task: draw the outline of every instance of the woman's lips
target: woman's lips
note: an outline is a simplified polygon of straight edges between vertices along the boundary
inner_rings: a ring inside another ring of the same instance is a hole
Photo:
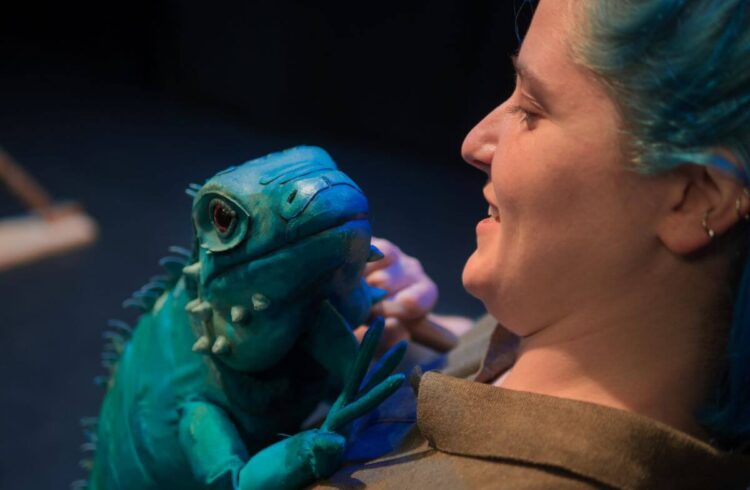
[[[477,225],[476,229],[478,233],[491,228],[498,226],[501,222],[498,209],[494,206],[490,204],[488,210],[488,217],[480,221]]]

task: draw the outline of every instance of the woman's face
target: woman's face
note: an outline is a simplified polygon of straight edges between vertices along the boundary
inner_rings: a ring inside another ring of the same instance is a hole
[[[572,61],[568,46],[580,24],[571,8],[577,0],[541,0],[517,59],[517,83],[514,93],[473,128],[462,145],[463,159],[487,173],[489,180],[483,191],[486,199],[499,212],[499,219],[486,218],[477,225],[477,248],[464,267],[463,282],[468,291],[483,301],[489,312],[502,324],[519,335],[529,335],[593,302],[606,302],[634,286],[647,266],[643,260],[659,244],[652,231],[658,202],[658,179],[647,179],[624,170],[616,106],[595,79]]]

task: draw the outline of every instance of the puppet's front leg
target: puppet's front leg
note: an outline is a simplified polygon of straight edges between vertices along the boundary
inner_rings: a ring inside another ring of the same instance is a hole
[[[184,404],[180,424],[180,440],[191,466],[194,477],[205,488],[235,490],[276,489],[283,490],[301,488],[333,473],[339,466],[346,442],[344,437],[336,433],[316,429],[303,432],[278,442],[264,449],[248,459],[246,450],[235,427],[222,409],[208,402],[197,401]]]
[[[385,326],[382,318],[378,318],[370,327],[350,368],[343,391],[330,410],[321,428],[304,431],[265,448],[247,460],[245,448],[233,424],[222,409],[208,402],[198,401],[184,404],[180,424],[180,441],[189,459],[195,478],[208,488],[249,490],[266,489],[290,490],[303,487],[323,478],[328,477],[339,467],[347,441],[341,434],[353,420],[369,412],[380,404],[400,386],[404,379],[402,374],[390,375],[403,357],[406,344],[400,343],[389,350],[364,379]]]

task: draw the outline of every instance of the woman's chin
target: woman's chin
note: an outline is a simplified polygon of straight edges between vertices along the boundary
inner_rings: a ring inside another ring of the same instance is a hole
[[[481,301],[486,296],[488,289],[490,289],[489,278],[487,275],[488,266],[482,263],[481,257],[478,256],[479,251],[475,251],[468,259],[463,269],[462,276],[462,283],[466,291],[473,296]]]

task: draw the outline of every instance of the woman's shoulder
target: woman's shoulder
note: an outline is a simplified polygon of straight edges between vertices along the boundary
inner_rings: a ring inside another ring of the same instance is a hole
[[[397,450],[375,460],[349,465],[317,488],[496,488],[501,484],[505,489],[556,488],[584,489],[595,488],[730,488],[745,489],[750,483],[750,456],[722,452],[699,440],[638,414],[585,402],[510,390],[430,372],[421,377],[418,387],[417,426],[410,430]]]

